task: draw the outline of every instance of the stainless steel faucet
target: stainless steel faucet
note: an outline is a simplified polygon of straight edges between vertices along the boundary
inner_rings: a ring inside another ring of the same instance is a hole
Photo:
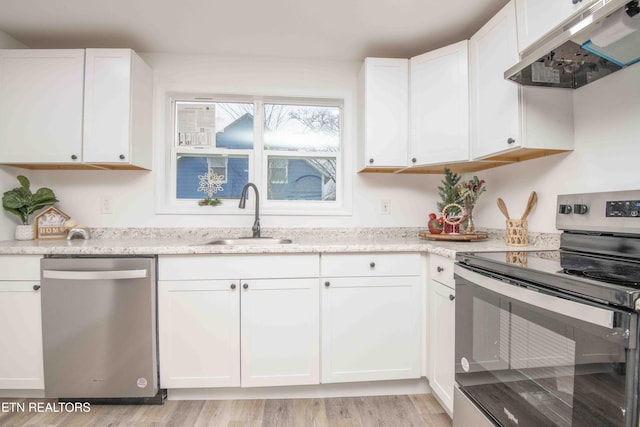
[[[254,189],[256,198],[255,205],[255,218],[253,226],[252,225],[253,238],[260,238],[260,231],[259,208],[259,196],[258,189],[255,184],[251,183],[247,183],[242,190],[239,204],[239,208],[244,209],[245,207],[246,199],[249,186]]]

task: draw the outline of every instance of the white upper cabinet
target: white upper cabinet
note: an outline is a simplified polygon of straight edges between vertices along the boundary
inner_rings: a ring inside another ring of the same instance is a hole
[[[515,4],[517,21],[517,31],[519,51],[523,52],[534,43],[570,17],[594,3],[596,0],[515,0]]]
[[[542,156],[573,149],[573,114],[572,91],[554,88],[524,88],[504,78],[504,71],[517,62],[519,58],[516,40],[516,24],[514,3],[510,2],[471,38],[469,44],[470,74],[471,158],[507,161],[518,161]]]
[[[109,168],[151,169],[152,159],[152,71],[131,49],[87,49],[59,50],[11,49],[0,51],[0,164],[10,164],[30,168],[89,168],[93,165]]]
[[[359,77],[359,103],[358,107],[359,135],[360,140],[359,147],[358,170],[397,170],[406,167],[408,136],[408,59],[366,58]]]
[[[106,164],[114,166],[132,166],[144,169],[151,169],[152,159],[151,116],[152,104],[152,71],[131,49],[86,49],[83,162],[87,163]]]
[[[466,40],[410,59],[410,142],[409,165],[414,166],[464,161],[469,159],[469,144],[468,43]]]
[[[0,163],[80,164],[82,160],[82,132],[84,53],[83,49],[62,50],[10,49],[0,51]]]

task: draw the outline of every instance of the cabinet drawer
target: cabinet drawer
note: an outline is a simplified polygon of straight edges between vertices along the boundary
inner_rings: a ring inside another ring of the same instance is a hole
[[[10,280],[17,281],[21,280],[38,281],[40,280],[40,261],[42,257],[38,255],[2,255],[0,258],[0,280]]]
[[[192,255],[160,256],[158,262],[158,280],[191,280],[274,278],[319,277],[319,256],[315,254],[258,255],[245,255],[224,254],[220,255]]]
[[[453,288],[455,287],[454,276],[454,260],[440,255],[430,254],[429,267],[429,278]]]
[[[321,258],[321,275],[324,277],[356,277],[379,276],[413,276],[420,275],[420,255],[416,253],[401,253],[393,254],[371,253],[360,253],[356,254],[323,254]]]

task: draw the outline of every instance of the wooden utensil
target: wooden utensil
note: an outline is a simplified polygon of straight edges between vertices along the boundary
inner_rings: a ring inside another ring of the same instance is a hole
[[[530,213],[536,205],[537,203],[537,195],[535,191],[532,191],[529,198],[524,212],[521,218],[521,220],[525,220]]]
[[[498,198],[497,200],[497,204],[500,210],[506,218],[508,221],[510,218],[509,213],[505,203],[501,198]]]

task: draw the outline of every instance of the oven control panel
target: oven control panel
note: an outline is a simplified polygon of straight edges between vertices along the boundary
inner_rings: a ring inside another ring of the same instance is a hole
[[[606,217],[640,217],[640,200],[627,200],[623,201],[606,201]]]
[[[604,234],[613,233],[622,233],[626,235],[635,235],[640,236],[640,189],[607,192],[572,194],[558,195],[556,209],[556,228],[560,230],[580,232],[592,232]]]

